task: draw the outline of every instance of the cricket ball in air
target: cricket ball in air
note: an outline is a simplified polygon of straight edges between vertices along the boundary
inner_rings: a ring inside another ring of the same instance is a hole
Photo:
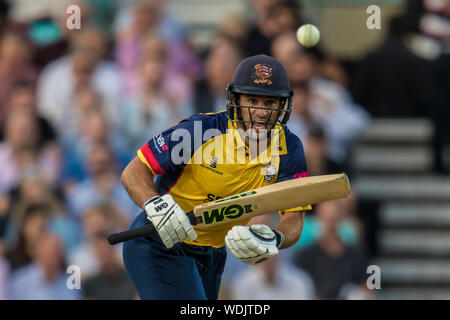
[[[298,40],[300,44],[306,47],[312,47],[316,45],[319,42],[320,38],[320,33],[319,29],[315,26],[311,24],[305,24],[298,28],[297,32],[296,33],[297,40]]]

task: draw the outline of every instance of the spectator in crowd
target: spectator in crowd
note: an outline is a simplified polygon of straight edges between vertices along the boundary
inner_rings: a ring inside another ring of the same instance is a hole
[[[344,215],[340,202],[334,201],[327,201],[317,205],[316,210],[316,215],[320,225],[320,235],[317,241],[297,253],[295,257],[295,264],[299,267],[307,272],[312,278],[314,282],[318,299],[347,299],[355,296],[367,298],[372,298],[366,286],[367,275],[366,270],[368,262],[364,252],[358,247],[347,245],[340,236],[339,227]],[[350,287],[353,290],[347,291]]]
[[[414,32],[415,26],[411,26],[411,20],[405,17],[399,16],[390,20],[389,33],[383,44],[365,56],[358,64],[352,87],[352,93],[356,102],[362,105],[372,115],[376,117],[416,117],[426,115],[427,106],[429,102],[430,91],[429,82],[429,62],[414,54],[405,44],[407,34]]]
[[[30,47],[27,41],[21,36],[19,34],[10,32],[3,35],[0,39],[0,123],[5,119],[7,111],[6,106],[7,100],[10,93],[15,84],[22,81],[28,81],[35,82],[37,79],[37,73],[30,63]]]
[[[450,62],[450,1],[436,2],[425,0],[423,5],[428,12],[421,18],[420,29],[424,35],[439,43],[441,49],[438,56],[431,63],[431,99],[429,109],[429,114],[434,125],[434,130],[432,138],[433,158],[432,170],[438,174],[450,174],[450,168],[445,164],[444,157],[444,151],[446,146],[450,145],[450,128],[448,125],[448,119],[450,119],[450,111],[448,107],[450,99]]]
[[[12,89],[9,95],[6,108],[10,112],[24,112],[25,114],[29,114],[36,119],[37,129],[36,129],[39,134],[37,138],[36,145],[37,149],[41,150],[46,156],[42,157],[42,159],[49,159],[40,161],[42,163],[50,161],[50,159],[54,159],[54,161],[59,161],[60,155],[60,148],[57,142],[56,134],[48,120],[38,114],[36,108],[35,87],[33,83],[29,82],[18,82]],[[2,234],[1,230],[5,228],[5,225],[2,226],[2,222],[7,222],[2,218],[2,212],[5,214],[10,205],[9,200],[9,195],[6,193],[0,196],[3,202],[0,200],[0,234]],[[0,141],[5,141],[4,133],[6,133],[5,128],[7,122],[5,122],[0,124]],[[2,208],[1,203],[5,204]],[[50,166],[48,169],[51,170]]]
[[[61,196],[40,176],[28,175],[23,178],[18,187],[13,190],[10,194],[10,205],[9,212],[5,213],[5,229],[4,236],[6,243],[10,246],[18,241],[25,214],[29,209],[37,207],[39,210],[44,211],[47,216],[49,230],[59,235],[63,242],[65,249],[69,250],[75,246],[79,240],[79,229],[75,221],[68,216],[62,202]]]
[[[277,26],[277,35],[289,32],[296,32],[298,28],[302,25],[301,10],[298,4],[298,1],[292,0],[282,0],[274,5],[270,11],[274,17],[275,23]]]
[[[89,176],[71,189],[67,195],[67,200],[70,211],[75,218],[80,221],[82,213],[89,207],[96,204],[109,203],[117,209],[126,219],[129,223],[140,210],[131,200],[121,183],[117,162],[114,157],[114,152],[108,144],[99,144],[91,146],[87,152],[87,156],[85,159],[87,167],[89,171]]]
[[[172,70],[171,61],[170,42],[156,33],[153,33],[141,38],[139,44],[139,48],[137,49],[135,61],[133,61],[133,67],[128,71],[124,70],[124,94],[126,98],[131,98],[137,95],[141,95],[145,89],[148,76],[142,73],[143,69],[148,63],[152,61],[160,65],[160,89],[166,94],[171,96],[178,103],[187,99],[190,97],[191,83],[191,79],[181,72]]]
[[[72,0],[68,3],[79,5],[81,9],[81,15],[82,13],[81,21],[82,25],[88,25],[100,29],[107,36],[108,42],[112,42],[114,39],[114,32],[113,23],[120,5],[122,5],[122,3],[126,3],[126,1],[100,1],[84,0],[74,1]]]
[[[34,205],[26,208],[21,221],[21,225],[19,233],[19,238],[16,245],[6,251],[5,256],[9,264],[11,272],[12,272],[31,263],[32,261],[32,257],[36,249],[37,242],[44,233],[48,231],[48,209],[42,205]]]
[[[250,56],[260,54],[270,55],[272,38],[275,37],[277,30],[276,21],[271,13],[273,6],[281,0],[251,0],[249,2],[253,20],[249,27],[247,41],[244,51],[244,56]]]
[[[326,57],[321,65],[321,72],[323,77],[328,80],[334,82],[338,84],[344,88],[348,89],[349,85],[349,76],[343,65],[337,59],[330,57]]]
[[[352,193],[348,198],[337,200],[340,210],[344,213],[338,226],[338,232],[340,237],[345,244],[349,246],[361,247],[364,251],[366,247],[365,241],[366,231],[361,220],[357,214],[357,191],[352,189]],[[296,243],[292,251],[299,251],[307,247],[316,242],[320,238],[322,231],[321,222],[314,211],[310,214],[306,215],[301,240]]]
[[[248,29],[247,22],[242,14],[236,13],[227,14],[217,25],[217,34],[220,39],[222,37],[229,40],[234,43],[239,47],[242,52],[245,47],[247,41],[248,33],[247,35]]]
[[[176,100],[177,105],[178,104],[190,98],[191,92],[191,78],[181,72],[171,71],[171,61],[170,42],[157,34],[150,34],[142,40],[137,63],[138,70],[144,66],[145,66],[147,56],[150,60],[155,58],[155,62],[161,63],[163,67],[164,73],[161,78],[162,84],[162,89],[166,94],[170,95],[172,99]],[[139,93],[146,89],[144,84],[140,82],[137,87]],[[140,76],[138,72],[138,78]]]
[[[235,275],[234,284],[231,289],[231,298],[238,300],[309,300],[315,298],[314,289],[314,285],[311,278],[307,273],[284,262],[281,257],[277,256],[272,259],[265,261],[254,267],[248,268],[241,272]]]
[[[127,141],[120,134],[118,130],[111,126],[101,109],[100,107],[87,109],[80,115],[80,120],[78,123],[78,131],[76,135],[66,135],[64,143],[64,165],[63,178],[65,187],[70,187],[71,184],[78,182],[84,179],[88,176],[88,169],[84,165],[84,159],[86,159],[88,150],[94,145],[103,144],[110,144],[113,150],[115,158],[118,162],[119,169],[122,170],[131,159],[132,151],[128,149]],[[90,95],[89,91],[85,90],[84,95]],[[89,100],[89,97],[84,98]]]
[[[112,206],[105,204],[100,204],[87,208],[85,212],[82,215],[82,240],[77,247],[70,251],[68,255],[68,264],[78,265],[82,271],[82,283],[89,277],[95,275],[99,270],[99,263],[94,251],[95,234],[108,234],[117,231],[121,231],[128,228],[127,221],[124,221],[123,216]]]
[[[147,37],[152,34],[156,35],[166,42],[166,54],[165,73],[169,79],[175,77],[182,75],[187,77],[190,81],[198,77],[201,70],[201,65],[199,60],[187,42],[186,33],[187,27],[182,25],[168,16],[165,12],[166,0],[139,0],[136,4],[119,12],[116,23],[116,59],[120,67],[123,74],[125,95],[133,95],[137,90],[134,75],[139,69],[139,65],[142,53],[142,47],[146,41]]]
[[[108,233],[96,233],[92,239],[94,251],[100,268],[97,274],[88,278],[82,287],[84,296],[85,299],[100,300],[130,300],[137,297],[137,295],[133,285],[126,272],[120,257],[112,246],[109,245],[106,239]]]
[[[12,89],[9,95],[6,109],[12,112],[23,112],[32,115],[37,121],[37,131],[40,133],[37,138],[36,145],[38,149],[43,150],[46,156],[41,159],[49,159],[54,158],[56,161],[60,156],[60,149],[56,140],[56,134],[48,121],[37,113],[36,108],[36,103],[34,85],[29,82],[18,82]],[[4,193],[0,195],[0,239],[7,228],[8,217],[8,213],[11,208],[11,194],[5,191]],[[6,123],[6,121],[0,125],[0,141],[4,142],[5,138],[4,136]],[[42,163],[49,160],[43,160]],[[16,134],[20,134],[20,132],[16,132]],[[15,185],[16,181],[12,184]],[[13,128],[9,130],[14,130]]]
[[[138,93],[134,96],[126,96],[121,107],[122,130],[128,139],[133,153],[149,140],[147,139],[153,136],[180,120],[189,116],[193,113],[188,105],[186,101],[190,90],[179,76],[180,83],[174,78],[170,80],[170,76],[166,73],[167,59],[167,48],[163,39],[158,36],[154,35],[146,38],[140,58],[136,76],[138,76]]]
[[[68,128],[74,128],[73,121],[77,119],[77,111],[72,104],[78,88],[89,86],[95,89],[101,97],[102,105],[110,123],[116,126],[119,120],[118,107],[121,86],[119,73],[114,63],[104,60],[106,45],[104,35],[97,30],[85,28],[74,35],[70,44],[70,53],[63,57],[47,65],[40,76],[38,84],[38,109],[41,114],[50,120],[59,134],[63,132]]]
[[[294,94],[292,106],[292,111],[288,125],[288,128],[300,138],[303,144],[308,165],[308,171],[309,175],[322,175],[328,173],[327,159],[327,148],[328,142],[323,129],[321,125],[314,119],[313,114],[310,109],[310,90],[307,82],[298,82],[293,84]]]
[[[271,55],[271,49],[273,42],[278,35],[288,32],[295,32],[302,23],[301,20],[301,10],[296,1],[284,0],[251,0],[250,5],[253,15],[254,22],[249,26],[248,33],[245,49],[245,55],[248,56],[259,54],[264,54]]]
[[[306,82],[306,76],[302,76],[303,74],[298,75],[298,69],[296,72],[292,72],[292,68],[294,68],[294,63],[298,57],[297,52],[302,50],[302,48],[298,41],[297,41],[295,33],[291,32],[284,32],[275,37],[271,46],[271,55],[283,63],[288,73],[291,83]],[[301,77],[300,79],[295,78],[297,77]]]
[[[18,184],[22,176],[26,175],[33,172],[38,174],[45,178],[50,184],[54,185],[58,182],[60,175],[61,160],[59,152],[52,147],[40,146],[40,134],[36,115],[26,110],[13,110],[7,114],[4,129],[4,140],[0,145],[0,163],[2,163],[2,169],[0,172],[0,193],[7,193]]]
[[[175,19],[166,12],[166,6],[167,0],[137,0],[130,4],[122,6],[121,10],[117,14],[115,23],[116,35],[119,40],[123,37],[133,36],[138,37],[154,30],[164,38],[170,40],[185,40],[188,35],[186,26]]]
[[[73,300],[81,298],[79,290],[70,290],[67,286],[67,279],[68,275],[65,272],[65,265],[61,240],[56,235],[49,233],[44,233],[37,241],[31,264],[19,269],[11,275],[9,287],[10,287],[9,298],[16,300]]]
[[[88,117],[90,112],[97,112],[104,113],[103,101],[99,93],[92,86],[84,85],[76,89],[70,108],[71,110],[71,118],[65,120],[65,124],[64,131],[58,132],[59,141],[63,148],[64,152],[67,152],[67,149],[72,147],[72,146],[80,137],[83,133],[83,123]]]
[[[8,112],[12,110],[24,110],[33,114],[37,117],[40,136],[40,140],[39,145],[42,147],[51,145],[57,150],[58,150],[56,133],[49,121],[37,113],[36,99],[35,84],[25,81],[23,82],[19,82],[13,86],[7,100],[5,107],[6,111]],[[4,123],[1,124],[0,141],[3,141],[3,129]]]
[[[195,83],[194,89],[194,93],[192,101],[192,107],[195,108],[195,112],[203,113],[210,112],[217,112],[226,109],[226,101],[227,99],[225,89],[227,85],[232,79],[234,71],[242,59],[241,51],[235,43],[222,37],[218,37],[212,42],[209,53],[205,62],[205,77]]]

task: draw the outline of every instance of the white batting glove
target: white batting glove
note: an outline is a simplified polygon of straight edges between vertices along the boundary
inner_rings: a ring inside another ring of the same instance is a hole
[[[147,214],[147,217],[155,227],[162,241],[168,249],[169,248],[173,247],[175,243],[184,241],[188,238],[193,241],[197,238],[197,234],[190,223],[188,217],[178,204],[174,200],[171,195],[167,194],[161,197],[156,195],[145,202],[144,207]]]
[[[249,227],[247,226],[235,226],[230,230],[228,232],[225,238],[226,245],[233,255],[242,261],[249,264],[256,264],[268,259],[278,254],[277,244],[279,246],[281,242],[281,235],[273,231],[269,226],[261,224],[256,224]]]

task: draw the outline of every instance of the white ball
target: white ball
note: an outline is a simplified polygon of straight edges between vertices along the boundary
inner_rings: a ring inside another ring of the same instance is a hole
[[[319,42],[320,38],[320,34],[319,29],[315,26],[311,24],[305,24],[298,28],[296,35],[297,39],[301,45],[305,46],[306,47],[312,47],[316,45]]]

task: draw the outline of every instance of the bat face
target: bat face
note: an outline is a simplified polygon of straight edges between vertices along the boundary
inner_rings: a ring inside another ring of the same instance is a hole
[[[197,226],[202,227],[208,227],[227,222],[248,218],[255,216],[312,204],[315,204],[319,202],[347,197],[350,193],[350,187],[347,176],[344,174],[315,176],[295,179],[274,184],[220,199],[197,206],[193,210],[197,220]]]

